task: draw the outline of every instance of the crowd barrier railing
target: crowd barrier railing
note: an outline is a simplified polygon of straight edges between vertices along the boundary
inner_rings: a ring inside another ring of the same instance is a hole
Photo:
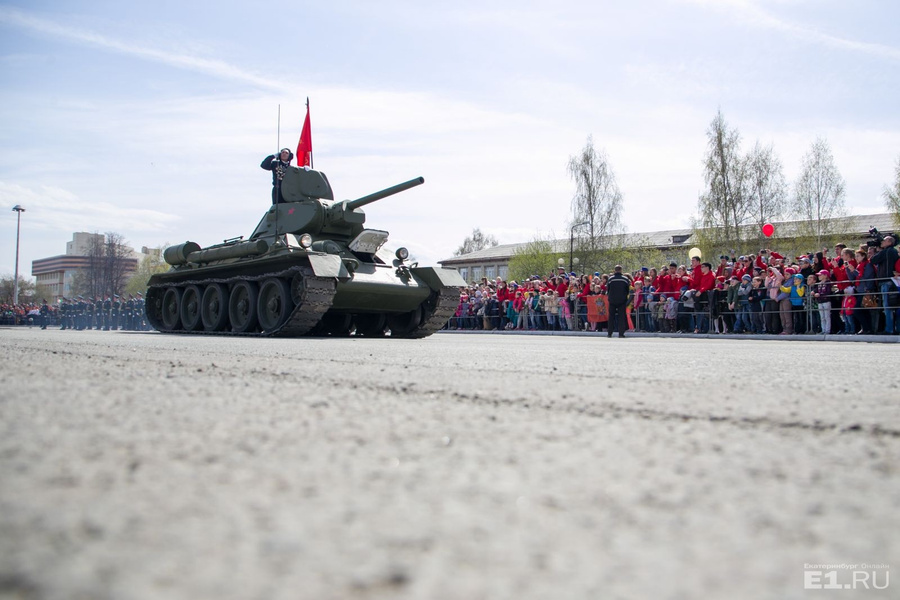
[[[790,297],[772,299],[767,288],[758,309],[740,303],[732,309],[726,301],[727,290],[718,289],[707,293],[707,298],[692,298],[679,294],[676,319],[659,320],[657,305],[649,302],[629,305],[627,330],[653,332],[717,333],[802,334],[900,334],[900,292],[895,285],[882,287],[882,279],[856,280],[864,290],[844,293],[849,284],[845,282],[829,282],[833,289],[827,301],[820,302],[812,296],[808,286],[798,304],[791,303]],[[585,303],[578,299],[570,304],[567,318],[554,314],[550,320],[543,310],[521,319],[518,312],[511,322],[508,307],[500,305],[499,314],[491,316],[472,314],[453,316],[448,322],[446,329],[583,330],[598,330],[595,324],[586,318]],[[852,314],[845,315],[844,298],[853,298]],[[598,296],[587,296],[588,301]],[[471,312],[478,312],[477,305]]]

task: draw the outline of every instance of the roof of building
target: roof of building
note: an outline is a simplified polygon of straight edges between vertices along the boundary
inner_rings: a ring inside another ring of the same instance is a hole
[[[614,238],[615,245],[626,247],[690,248],[694,242],[693,229],[689,228],[621,234],[607,237]],[[438,261],[442,266],[447,266],[507,260],[513,256],[517,250],[524,248],[531,242],[504,244],[484,249],[474,252]],[[836,218],[828,221],[839,223],[842,229],[853,235],[865,235],[870,228],[874,227],[882,231],[890,231],[894,228],[893,217],[889,212]],[[775,222],[775,239],[793,237],[797,234],[800,224],[806,221]],[[551,245],[553,253],[569,253],[570,238],[546,241]],[[756,226],[752,225],[746,228],[755,230]]]

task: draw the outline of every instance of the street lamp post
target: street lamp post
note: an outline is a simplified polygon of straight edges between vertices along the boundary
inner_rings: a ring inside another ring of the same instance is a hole
[[[19,250],[20,228],[21,213],[26,211],[21,205],[17,205],[12,208],[13,211],[17,212],[17,229],[16,248],[15,269],[14,292],[13,305],[18,304],[19,286],[19,277],[18,273],[19,259]]]
[[[574,236],[574,232],[575,228],[588,224],[589,222],[585,221],[585,222],[578,223],[571,226],[570,231],[570,249],[569,272],[572,272],[574,269],[573,264],[573,254]]]

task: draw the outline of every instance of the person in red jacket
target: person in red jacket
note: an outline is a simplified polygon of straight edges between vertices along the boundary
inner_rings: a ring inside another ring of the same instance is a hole
[[[832,267],[831,269],[834,280],[841,293],[849,285],[851,285],[847,271],[847,266],[842,258],[840,257],[832,259]]]
[[[566,296],[569,286],[569,281],[567,277],[561,276],[558,281],[556,288],[557,293],[560,298],[564,298]]]
[[[701,259],[695,256],[691,258],[691,272],[690,277],[686,276],[682,279],[688,284],[690,289],[696,289],[699,284],[701,273]]]
[[[719,256],[720,262],[716,269],[715,274],[716,277],[723,276],[725,275],[725,270],[728,265],[728,260],[729,256],[724,255]]]
[[[662,300],[664,302],[670,290],[670,284],[669,269],[667,265],[660,268],[660,272],[653,284],[656,289],[657,293],[659,293]]]

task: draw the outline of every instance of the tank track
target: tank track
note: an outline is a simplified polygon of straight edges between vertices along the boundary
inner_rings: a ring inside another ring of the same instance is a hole
[[[258,275],[221,278],[208,278],[155,284],[148,287],[147,312],[147,319],[155,329],[163,333],[253,337],[299,337],[309,332],[319,323],[326,312],[330,309],[336,290],[336,281],[331,278],[315,277],[309,269],[298,267]],[[242,281],[252,281],[259,282],[271,278],[284,278],[291,279],[298,274],[303,277],[302,291],[298,303],[289,317],[279,328],[270,331],[260,332],[209,331],[203,330],[190,331],[185,329],[164,330],[158,316],[149,310],[151,300],[155,301],[166,288],[173,285],[181,287],[192,285],[207,285],[212,283],[233,284]]]
[[[459,304],[460,293],[458,288],[441,288],[439,293],[435,294],[425,302],[425,310],[431,313],[416,329],[404,335],[398,337],[418,339],[429,336],[443,328],[454,314]]]

